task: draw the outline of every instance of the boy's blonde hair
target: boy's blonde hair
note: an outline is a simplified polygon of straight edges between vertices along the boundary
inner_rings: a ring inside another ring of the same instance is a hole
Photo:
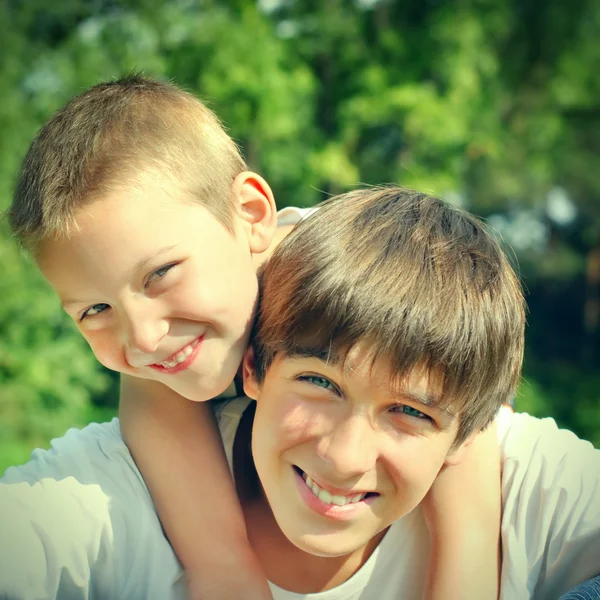
[[[116,190],[143,186],[150,181],[160,182],[186,199],[201,202],[227,227],[231,229],[236,208],[232,194],[232,181],[246,167],[238,149],[215,115],[195,97],[171,84],[159,82],[139,75],[132,75],[122,79],[97,85],[72,100],[44,125],[32,143],[22,165],[13,202],[8,214],[12,230],[23,245],[34,250],[37,243],[49,237],[68,234],[76,209]]]
[[[260,383],[276,354],[345,358],[356,344],[365,342],[370,349],[371,365],[380,358],[388,362],[393,383],[401,384],[414,368],[423,367],[442,379],[439,406],[448,408],[458,416],[459,427],[455,445],[462,443],[470,433],[488,425],[501,405],[512,400],[520,378],[524,340],[525,310],[521,286],[499,245],[481,221],[468,213],[422,193],[392,187],[360,190],[327,201],[284,240],[261,273],[261,303],[253,337],[257,378]]]

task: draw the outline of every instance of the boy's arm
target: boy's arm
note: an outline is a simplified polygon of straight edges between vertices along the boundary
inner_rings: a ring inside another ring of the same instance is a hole
[[[424,512],[432,537],[431,560],[425,600],[482,600],[498,598],[501,562],[500,539],[501,512],[502,508],[500,454],[496,424],[492,425],[476,436],[463,460],[457,465],[443,467],[423,504]]]
[[[208,402],[190,402],[160,383],[123,376],[121,380],[120,414],[122,434],[148,486],[164,529],[188,575],[188,588],[193,598],[210,599],[242,597],[249,599],[272,598],[267,581],[247,540],[244,521],[211,407]]]

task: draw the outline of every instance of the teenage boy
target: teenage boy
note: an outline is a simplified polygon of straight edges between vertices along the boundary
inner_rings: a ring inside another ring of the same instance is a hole
[[[444,476],[444,466],[460,462],[475,431],[489,423],[513,393],[520,375],[524,321],[523,300],[518,281],[495,241],[475,218],[424,195],[391,188],[357,192],[331,201],[302,223],[278,248],[261,276],[261,304],[251,348],[244,359],[244,388],[257,406],[242,398],[217,406],[220,431],[233,472],[249,538],[277,600],[348,600],[356,598],[420,598],[425,584],[429,549],[423,499],[436,478]],[[24,533],[41,540],[57,540],[68,523],[57,518],[68,514],[82,530],[79,538],[69,535],[62,552],[70,557],[68,578],[91,582],[108,597],[138,597],[141,584],[149,597],[175,597],[182,592],[180,570],[163,535],[143,481],[121,439],[116,420],[111,424],[89,426],[55,442],[54,452],[40,452],[29,465],[6,472],[7,499],[30,500],[18,513],[13,502],[14,541],[9,560],[22,546]],[[565,590],[600,571],[600,453],[568,432],[560,432],[550,419],[539,420],[503,409],[497,417],[503,467],[503,559],[501,599],[555,599]],[[91,514],[89,498],[81,505],[77,494],[93,483],[98,508]],[[62,469],[79,480],[65,480],[71,492],[60,492]],[[43,507],[34,500],[35,492],[58,504]],[[32,531],[19,526],[24,513]],[[74,586],[73,597],[87,597]],[[22,482],[42,481],[31,489]],[[199,509],[213,509],[199,499]],[[24,572],[15,558],[15,572]],[[44,560],[32,553],[31,562]]]
[[[9,219],[16,234],[31,253],[102,364],[126,375],[120,410],[122,432],[150,490],[163,525],[190,578],[191,591],[202,597],[269,597],[269,589],[247,540],[244,524],[209,407],[180,398],[203,401],[222,393],[234,379],[247,342],[257,296],[255,265],[269,253],[277,236],[275,208],[270,188],[260,176],[247,171],[237,149],[211,112],[194,98],[172,86],[137,77],[96,86],[72,101],[41,129],[24,162]],[[444,544],[434,562],[434,585],[442,585],[457,554],[449,552],[450,544]],[[477,555],[494,568],[494,527]],[[455,520],[445,503],[435,502],[433,512],[441,522]],[[48,584],[54,590],[64,583],[60,569],[54,569]],[[494,515],[473,494],[471,511]],[[78,481],[94,480],[92,465],[89,475],[82,474]],[[211,511],[198,511],[199,498]],[[45,545],[49,565],[53,550]],[[439,497],[448,497],[442,485]]]
[[[524,321],[523,299],[518,280],[495,240],[475,217],[425,195],[391,188],[359,191],[331,201],[299,225],[279,247],[261,276],[261,305],[251,351],[245,357],[245,392],[257,400],[252,436],[252,458],[260,483],[242,475],[251,464],[241,442],[247,416],[241,401],[225,410],[221,425],[226,448],[232,448],[233,465],[251,542],[270,580],[284,589],[310,593],[324,580],[341,584],[336,598],[395,598],[400,591],[418,599],[427,552],[419,503],[443,463],[459,461],[473,432],[486,425],[496,413],[502,454],[502,599],[555,599],[571,587],[600,573],[600,452],[571,433],[559,430],[551,419],[537,419],[500,407],[513,397],[521,369]],[[231,420],[244,413],[232,447]]]

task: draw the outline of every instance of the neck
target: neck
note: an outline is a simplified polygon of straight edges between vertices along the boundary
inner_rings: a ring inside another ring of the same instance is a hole
[[[261,487],[251,454],[251,442],[252,426],[256,403],[251,403],[242,417],[234,442],[233,457],[235,482],[245,519],[249,542],[255,552],[268,579],[280,588],[297,593],[314,593],[331,589],[340,585],[350,578],[366,561],[383,538],[385,531],[375,537],[364,547],[348,555],[330,558],[311,555],[299,549],[290,542],[281,531],[275,519]]]

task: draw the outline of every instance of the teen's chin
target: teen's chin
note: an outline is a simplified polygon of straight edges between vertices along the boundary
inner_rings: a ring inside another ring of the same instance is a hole
[[[314,556],[325,558],[335,558],[345,556],[363,548],[368,542],[370,538],[365,541],[360,536],[360,539],[348,532],[344,534],[314,534],[294,536],[286,536],[291,543],[299,549]]]
[[[361,549],[378,533],[373,530],[373,524],[369,524],[359,517],[352,522],[332,520],[314,513],[304,505],[300,499],[296,498],[279,499],[284,510],[272,510],[282,532],[288,540],[292,544],[302,551],[314,556],[325,558],[334,558],[344,556]]]

